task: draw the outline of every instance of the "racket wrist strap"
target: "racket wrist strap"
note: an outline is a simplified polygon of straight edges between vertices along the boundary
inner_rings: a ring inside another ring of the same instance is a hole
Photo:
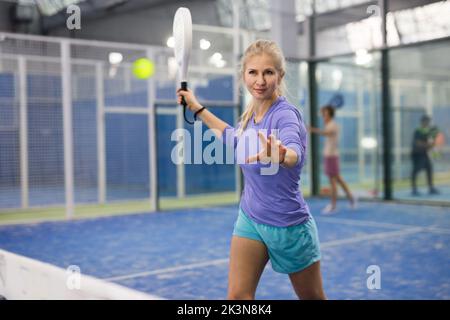
[[[198,111],[195,112],[194,116],[194,120],[197,120],[197,115],[199,114],[207,108],[205,107],[200,108]]]

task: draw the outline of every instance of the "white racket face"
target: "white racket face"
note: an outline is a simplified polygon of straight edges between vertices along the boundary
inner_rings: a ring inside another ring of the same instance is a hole
[[[173,34],[175,42],[174,50],[175,56],[179,69],[179,76],[181,81],[187,81],[187,74],[189,61],[192,45],[192,22],[191,15],[189,9],[181,7],[176,11],[174,18],[173,27]]]

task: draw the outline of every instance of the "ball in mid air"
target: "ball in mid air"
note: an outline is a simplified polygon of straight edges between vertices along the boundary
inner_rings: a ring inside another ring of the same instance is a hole
[[[155,68],[154,63],[150,60],[146,58],[139,58],[133,63],[133,67],[132,70],[135,77],[139,79],[146,79],[150,77],[154,74],[155,70]]]

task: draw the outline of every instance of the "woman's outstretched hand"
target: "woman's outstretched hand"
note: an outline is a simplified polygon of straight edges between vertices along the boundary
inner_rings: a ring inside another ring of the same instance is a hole
[[[250,157],[246,159],[246,163],[251,163],[257,161],[265,164],[268,163],[283,163],[285,159],[287,148],[282,144],[280,140],[277,140],[273,134],[269,135],[269,139],[266,139],[262,132],[258,132],[259,138],[263,147],[261,151],[257,154]]]

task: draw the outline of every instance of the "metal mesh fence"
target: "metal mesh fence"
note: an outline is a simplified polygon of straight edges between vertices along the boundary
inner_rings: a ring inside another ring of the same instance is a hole
[[[139,199],[147,203],[143,208],[150,211],[156,209],[158,192],[164,197],[182,199],[188,195],[202,195],[217,192],[237,192],[235,168],[217,165],[188,167],[172,163],[170,147],[175,143],[170,140],[172,131],[183,126],[182,115],[176,105],[175,92],[177,87],[170,64],[171,53],[165,48],[114,43],[29,36],[3,33],[0,45],[0,211],[41,207],[65,206],[66,215],[71,216],[79,205],[101,205]],[[216,108],[230,123],[234,123],[236,102],[233,95],[235,74],[227,70],[202,70],[194,67],[191,77],[192,87],[207,106]],[[133,73],[133,64],[139,57],[153,60],[157,71],[153,77],[139,80]],[[120,62],[110,62],[110,54],[120,54]]]

